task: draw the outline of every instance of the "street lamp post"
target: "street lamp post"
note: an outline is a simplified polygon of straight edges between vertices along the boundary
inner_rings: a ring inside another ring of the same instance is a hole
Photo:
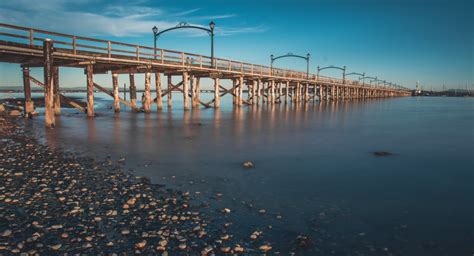
[[[154,36],[154,59],[156,59],[157,49],[156,50],[157,38],[158,29],[155,25],[152,29]]]

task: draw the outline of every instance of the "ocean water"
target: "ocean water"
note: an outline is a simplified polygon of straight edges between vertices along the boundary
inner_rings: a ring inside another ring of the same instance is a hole
[[[198,202],[211,205],[205,210],[213,216],[216,227],[226,221],[234,223],[229,230],[234,243],[247,239],[254,230],[263,230],[263,236],[254,245],[272,242],[273,252],[294,252],[298,255],[473,255],[474,248],[474,98],[419,97],[299,104],[288,104],[233,107],[230,96],[222,98],[220,110],[201,108],[189,111],[183,111],[181,94],[174,95],[172,111],[167,109],[165,100],[163,111],[157,112],[154,104],[150,114],[134,113],[122,106],[122,112],[116,115],[111,108],[112,102],[108,96],[96,94],[96,118],[88,118],[72,109],[64,109],[55,129],[45,130],[42,116],[25,123],[28,129],[44,142],[52,146],[93,157],[98,160],[125,158],[124,168],[136,174],[150,178],[152,182],[191,192]],[[311,240],[309,248],[300,248],[294,240],[300,235],[308,236]],[[375,157],[373,151],[392,151],[392,156]],[[252,161],[256,166],[250,170],[242,167],[243,161]],[[232,210],[226,216],[219,211],[225,207]],[[204,98],[211,98],[211,94],[203,94]],[[86,95],[78,93],[73,95],[81,97]]]

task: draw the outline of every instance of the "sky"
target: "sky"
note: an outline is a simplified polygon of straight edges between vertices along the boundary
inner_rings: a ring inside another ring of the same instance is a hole
[[[474,14],[474,0],[316,0],[312,1],[290,0],[257,1],[189,0],[121,0],[117,1],[95,0],[45,0],[33,2],[28,0],[1,0],[0,5],[0,22],[71,34],[153,46],[153,36],[151,28],[156,25],[160,30],[176,26],[180,22],[205,26],[212,20],[216,23],[215,50],[216,57],[240,60],[257,64],[269,65],[271,53],[276,56],[291,53],[301,55],[311,54],[310,71],[316,73],[316,66],[347,66],[347,72],[360,72],[413,89],[417,81],[426,86],[454,88],[462,88],[473,85],[474,67],[473,60]],[[164,34],[158,39],[158,47],[206,55],[210,55],[210,38],[204,31],[184,29]],[[0,63],[0,85],[22,85],[20,65]],[[85,86],[85,77],[82,69],[60,68],[61,78],[66,86]],[[283,58],[275,62],[274,66],[306,71],[305,60],[295,58]],[[336,70],[324,70],[321,75],[341,77],[341,73]],[[110,75],[96,78],[107,86],[111,83]],[[41,79],[41,68],[35,68],[32,73]]]

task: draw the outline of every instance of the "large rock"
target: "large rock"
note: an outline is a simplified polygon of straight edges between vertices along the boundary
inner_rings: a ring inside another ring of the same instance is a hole
[[[21,112],[18,110],[13,110],[9,112],[10,116],[15,116],[13,117],[21,116]]]

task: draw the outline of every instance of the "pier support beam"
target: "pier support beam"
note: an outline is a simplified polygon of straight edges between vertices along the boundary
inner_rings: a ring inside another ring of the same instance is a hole
[[[120,104],[118,88],[118,74],[116,74],[112,73],[112,85],[114,93],[114,109],[115,113],[121,112],[120,111]]]
[[[163,107],[162,104],[162,98],[161,81],[161,74],[158,72],[156,72],[155,75],[155,85],[157,101],[157,110],[160,111],[161,111]]]
[[[173,76],[169,75],[167,77],[168,92],[167,103],[168,109],[171,109],[172,107],[172,90],[171,92],[172,86],[172,77]]]
[[[182,76],[183,86],[183,100],[184,110],[188,110],[190,109],[189,104],[189,87],[188,89],[189,83],[189,76],[187,72],[183,72]]]
[[[257,90],[257,81],[255,80],[253,80],[252,89],[252,104],[256,104],[257,102],[256,92]]]
[[[34,110],[34,104],[31,97],[31,93],[30,76],[30,69],[27,67],[23,67],[22,72],[23,70],[23,75],[24,95],[24,99],[25,97],[24,106],[24,112],[25,116],[31,117],[31,114]]]
[[[307,82],[305,85],[305,102],[309,102],[309,85]]]
[[[149,113],[150,111],[151,95],[150,91],[151,83],[151,73],[149,72],[145,72],[145,93],[144,104],[143,108],[145,113]]]
[[[214,106],[215,108],[219,108],[220,106],[219,89],[219,78],[215,78],[213,79],[214,81]]]
[[[236,79],[232,79],[232,93],[233,101],[233,105],[236,105],[237,103],[237,94],[238,96],[237,89],[237,81]]]
[[[129,75],[130,83],[129,90],[130,88],[130,100],[132,109],[136,109],[136,101],[137,97],[136,92],[136,88],[135,84],[134,73],[130,73]]]
[[[88,65],[86,66],[87,82],[87,116],[89,117],[93,117],[95,116],[94,109],[94,92],[93,71],[93,67],[92,65]]]
[[[119,87],[118,78],[118,74],[114,73],[113,72],[112,77],[113,90],[114,104],[114,109],[115,113],[116,113],[120,112],[120,108],[119,93]]]
[[[198,106],[198,102],[196,98],[196,92],[195,77],[196,76],[192,75],[190,77],[190,82],[191,100],[191,107],[194,108]]]
[[[260,104],[261,92],[261,86],[262,84],[260,79],[258,79],[257,82],[257,104]]]
[[[289,81],[286,81],[285,86],[285,105],[288,101],[289,92],[290,86]]]
[[[323,88],[321,84],[319,86],[319,101],[322,102],[323,98]]]
[[[45,111],[45,123],[46,127],[50,127],[50,128],[55,126],[54,107],[54,101],[53,94],[54,96],[53,73],[53,41],[49,39],[45,39],[43,43],[44,65],[44,89]]]
[[[201,94],[200,87],[200,77],[197,77],[196,80],[196,89],[195,87],[196,93],[196,107],[200,106],[199,105],[200,99],[200,92]]]
[[[243,76],[240,76],[239,79],[239,96],[238,105],[241,106],[242,106],[243,102],[242,99],[243,101],[243,87],[244,81]]]
[[[59,89],[59,68],[58,66],[54,66],[53,71],[53,82],[54,90],[53,88],[54,97],[53,95],[54,101],[54,113],[57,117],[58,116],[61,114],[61,107]]]

